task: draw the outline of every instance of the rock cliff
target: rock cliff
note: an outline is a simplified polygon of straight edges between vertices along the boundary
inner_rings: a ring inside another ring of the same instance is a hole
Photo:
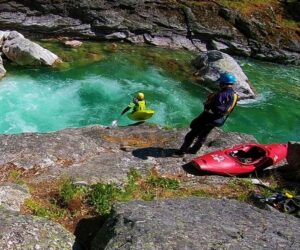
[[[252,15],[246,16],[236,11],[226,8],[219,3],[222,1],[179,1],[157,0],[147,1],[143,0],[135,1],[127,0],[109,1],[101,0],[85,1],[67,0],[63,1],[45,0],[36,0],[30,1],[19,0],[15,1],[0,1],[0,26],[4,29],[15,29],[38,37],[53,36],[64,36],[93,39],[128,41],[134,43],[147,43],[159,46],[164,46],[176,48],[185,48],[190,50],[205,51],[209,49],[215,49],[235,55],[242,55],[280,63],[289,63],[300,64],[300,39],[298,29],[289,29],[278,23],[276,14],[289,9],[278,1],[274,6],[266,5],[264,10],[257,9]]]

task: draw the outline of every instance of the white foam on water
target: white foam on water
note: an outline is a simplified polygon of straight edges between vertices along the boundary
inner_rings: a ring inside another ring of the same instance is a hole
[[[267,91],[268,92],[264,92],[257,95],[255,99],[248,99],[240,100],[238,101],[238,105],[244,107],[248,107],[248,108],[261,105],[261,104],[265,103],[270,99],[274,97],[274,93]]]

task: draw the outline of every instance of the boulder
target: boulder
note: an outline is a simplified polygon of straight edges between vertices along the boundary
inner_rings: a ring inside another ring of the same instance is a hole
[[[8,184],[2,185],[0,187],[0,206],[8,210],[19,212],[21,206],[27,198],[30,198],[31,196],[27,187],[16,184],[10,183],[12,184]]]
[[[2,50],[6,57],[16,63],[20,65],[46,65],[51,66],[60,61],[59,57],[48,50],[43,48],[39,45],[27,39],[21,34],[15,31],[11,31],[4,41],[3,44]]]
[[[47,249],[60,250],[65,249],[67,250],[72,249],[74,242],[74,236],[60,225],[51,221],[45,220],[47,219],[27,215],[23,215],[0,208],[0,249]]]
[[[0,31],[0,49],[2,46],[4,41],[8,36],[10,32],[11,31]]]
[[[72,40],[70,41],[66,41],[63,43],[67,46],[75,48],[80,47],[82,44],[82,42],[77,40]]]
[[[284,172],[284,176],[289,179],[292,180],[300,182],[300,142],[289,142],[288,144],[288,148],[287,159],[288,165],[283,168],[282,171]]]
[[[152,250],[157,249],[276,249],[300,249],[300,233],[298,229],[300,225],[300,220],[292,216],[280,213],[276,211],[271,212],[257,208],[248,204],[232,200],[195,198],[176,199],[162,200],[149,202],[139,201],[135,201],[127,203],[121,203],[114,205],[112,218],[111,216],[99,231],[93,241],[91,249],[95,250],[102,249],[108,250],[117,249],[121,250],[129,249],[133,250],[144,249]]]
[[[6,73],[6,71],[3,65],[3,61],[0,53],[0,79],[4,77]]]
[[[192,62],[194,66],[197,70],[196,75],[200,76],[200,82],[204,84],[208,84],[210,87],[215,88],[219,85],[215,83],[219,78],[221,73],[227,72],[231,72],[236,76],[238,80],[236,85],[234,85],[234,89],[238,94],[240,99],[251,99],[255,98],[255,94],[250,85],[248,78],[243,71],[237,62],[229,55],[219,51],[215,50],[211,50],[201,54]]]

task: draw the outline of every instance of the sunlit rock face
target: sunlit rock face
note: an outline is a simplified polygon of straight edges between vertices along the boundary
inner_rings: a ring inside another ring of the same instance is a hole
[[[217,81],[219,78],[221,73],[228,72],[232,73],[237,77],[237,82],[234,86],[235,91],[238,93],[240,99],[251,99],[255,97],[255,95],[250,85],[248,78],[243,71],[237,62],[229,55],[216,50],[212,50],[205,53],[203,53],[194,60],[193,64],[197,70],[196,74],[199,78],[199,81],[210,86],[215,88],[218,87]]]
[[[16,168],[40,173],[32,176],[32,181],[39,181],[48,180],[63,175],[69,176],[78,181],[84,181],[88,183],[105,182],[109,182],[124,183],[131,168],[136,169],[146,175],[154,167],[160,174],[164,174],[170,176],[184,176],[188,173],[182,167],[196,156],[188,153],[184,159],[178,159],[171,156],[174,151],[179,148],[188,129],[180,129],[166,130],[157,126],[139,125],[141,126],[116,128],[99,126],[91,126],[73,129],[66,129],[51,133],[26,133],[19,135],[0,135],[0,171],[9,171]],[[197,155],[247,142],[255,142],[254,136],[238,133],[226,133],[218,129],[214,129]],[[209,182],[215,180],[214,176],[204,178],[197,176],[190,176],[189,178],[199,178]]]
[[[4,77],[6,73],[6,71],[3,65],[3,61],[1,55],[0,57],[0,79]]]
[[[92,250],[135,249],[210,249],[262,249],[262,247],[266,249],[286,248],[299,249],[300,245],[300,232],[294,228],[299,228],[300,222],[297,218],[277,212],[273,212],[262,210],[248,204],[228,199],[215,199],[195,198],[160,200],[150,202],[138,201],[116,204],[113,209],[113,216],[109,219],[98,233],[92,243]],[[291,241],[294,243],[291,248]]]
[[[25,185],[20,185],[12,183],[5,183],[7,184],[0,185],[0,206],[8,210],[19,212],[25,200],[31,197],[29,190]]]
[[[7,58],[16,63],[20,65],[44,65],[51,66],[60,61],[60,59],[53,53],[48,50],[43,48],[39,45],[27,39],[21,34],[15,31],[11,31],[8,35],[4,36],[2,48],[3,53]]]
[[[75,240],[73,235],[57,223],[55,223],[46,219],[39,217],[27,215],[22,215],[12,211],[6,210],[0,207],[0,248],[3,249],[56,249],[67,250],[72,249]]]

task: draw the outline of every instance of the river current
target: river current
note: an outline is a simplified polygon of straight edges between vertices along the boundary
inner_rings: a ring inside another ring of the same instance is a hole
[[[57,69],[43,68],[36,69],[12,65],[4,65],[8,71],[7,76],[1,81],[0,90],[0,133],[7,134],[26,132],[45,132],[54,131],[69,127],[79,127],[94,124],[110,125],[114,119],[120,118],[119,125],[124,126],[134,123],[125,116],[118,116],[136,93],[141,91],[145,93],[148,107],[156,110],[155,115],[148,121],[168,128],[188,126],[191,120],[203,110],[203,102],[209,90],[196,84],[192,78],[186,76],[191,75],[189,62],[197,55],[193,53],[146,47],[131,46],[123,44],[115,46],[89,42],[79,49],[66,48],[56,43],[44,43],[42,44],[59,55],[66,63]],[[256,100],[240,101],[238,105],[223,127],[224,131],[236,131],[254,135],[261,143],[282,142],[293,140],[300,140],[300,67],[287,66],[237,58],[240,64],[252,83],[257,94]]]

